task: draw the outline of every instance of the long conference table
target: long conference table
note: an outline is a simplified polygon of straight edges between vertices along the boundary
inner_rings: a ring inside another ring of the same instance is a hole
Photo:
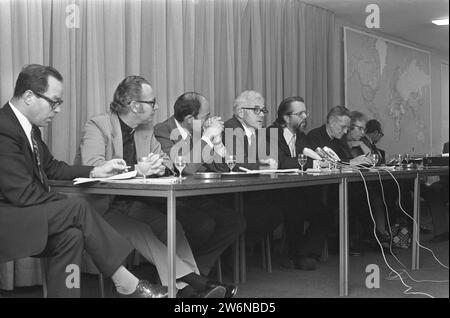
[[[349,183],[362,181],[360,173],[355,171],[353,172],[325,172],[314,174],[266,174],[244,177],[213,179],[200,179],[190,176],[180,183],[168,184],[152,184],[119,182],[115,183],[98,183],[87,186],[74,186],[72,181],[49,181],[52,191],[67,193],[117,195],[152,197],[162,197],[167,198],[168,256],[169,271],[168,275],[169,289],[169,297],[173,298],[176,294],[175,277],[175,262],[174,262],[176,235],[175,227],[176,219],[176,199],[180,197],[221,194],[226,193],[235,193],[238,209],[242,210],[242,192],[268,190],[276,190],[286,188],[298,188],[310,186],[333,184],[338,185],[339,199],[339,291],[340,296],[348,296],[349,254],[348,206],[348,187]],[[448,167],[427,167],[427,168],[394,170],[390,172],[398,179],[414,179],[414,207],[413,216],[419,225],[413,228],[412,261],[412,270],[419,269],[418,229],[420,225],[420,181],[423,177],[443,175],[448,175],[449,171]],[[366,181],[373,181],[381,179],[393,179],[389,172],[383,171],[364,171],[363,174]],[[237,256],[245,257],[245,249],[241,248]],[[245,265],[241,263],[241,273],[245,273]]]

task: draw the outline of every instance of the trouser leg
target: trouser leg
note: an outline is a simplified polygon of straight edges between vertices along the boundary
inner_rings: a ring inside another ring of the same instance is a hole
[[[83,198],[75,197],[57,201],[52,206],[48,203],[48,228],[49,236],[63,232],[71,228],[77,228],[83,234],[84,246],[87,252],[91,257],[97,267],[104,276],[109,277],[116,271],[133,249],[129,242],[113,229],[104,219],[91,209],[87,202]]]
[[[47,277],[48,297],[80,298],[80,266],[82,254],[84,248],[83,235],[81,231],[75,228],[68,228],[62,232],[49,236],[46,247],[42,255],[47,255]]]

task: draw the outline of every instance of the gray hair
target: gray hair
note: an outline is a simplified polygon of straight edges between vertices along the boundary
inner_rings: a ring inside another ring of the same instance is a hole
[[[254,105],[255,104],[261,104],[261,107],[264,103],[264,99],[262,95],[258,92],[251,90],[246,90],[241,93],[234,101],[233,106],[233,110],[234,114],[238,114],[236,113],[243,107],[250,107]]]

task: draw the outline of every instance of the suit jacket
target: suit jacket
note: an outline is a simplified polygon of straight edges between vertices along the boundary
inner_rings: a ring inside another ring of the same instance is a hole
[[[326,146],[332,149],[339,156],[342,161],[348,161],[354,158],[347,144],[344,140],[345,136],[341,139],[331,138],[328,134],[326,130],[326,125],[322,125],[322,126],[311,130],[307,135],[307,138],[312,150],[314,150],[318,147],[322,147]]]
[[[283,133],[284,127],[283,127],[276,123],[275,123],[268,127],[267,131],[267,142],[270,143],[269,134],[271,129],[276,129],[278,138],[278,163],[279,169],[286,169],[299,168],[298,157],[292,158],[291,155],[290,149],[284,137]],[[305,147],[310,147],[306,135],[302,132],[297,132],[295,147],[297,156],[302,153]],[[312,167],[312,159],[308,158],[306,166],[307,168]]]
[[[183,170],[183,173],[188,174],[192,174],[197,172],[214,171],[227,171],[228,168],[222,163],[222,158],[215,153],[214,149],[209,146],[206,142],[200,139],[199,141],[194,141],[192,135],[189,139],[183,140],[181,135],[178,131],[174,116],[170,116],[166,121],[155,125],[155,137],[161,145],[162,149],[167,155],[171,156],[171,151],[180,150],[177,154],[183,155],[185,157],[189,157],[190,161]],[[196,146],[193,142],[197,142]],[[201,138],[199,133],[199,138]]]
[[[257,133],[252,138],[251,144],[249,146],[249,141],[247,136],[245,134],[243,126],[237,118],[233,116],[231,119],[227,120],[224,124],[225,129],[223,133],[222,139],[224,142],[228,153],[235,155],[237,163],[236,165],[237,167],[241,166],[253,170],[258,170],[260,165],[259,166],[258,149],[258,140]],[[232,139],[227,140],[226,135],[230,136],[233,131],[239,135],[243,135],[243,138],[238,138],[234,135]]]
[[[26,135],[10,106],[6,104],[0,111],[0,252],[0,263],[5,261],[38,254],[45,248],[48,235],[48,222],[45,216],[46,209],[45,204],[54,201],[66,198],[63,194],[52,192],[47,192],[40,180],[39,172],[33,152],[30,146]],[[87,177],[92,167],[70,166],[65,163],[54,158],[38,132],[35,137],[39,151],[42,168],[44,172],[44,178],[66,180],[70,180],[76,177]],[[25,207],[35,207],[31,211]]]
[[[86,123],[83,135],[75,162],[97,166],[104,164],[105,162],[115,158],[123,159],[123,144],[122,133],[119,119],[116,113],[108,113],[93,117]],[[135,130],[134,137],[137,157],[142,157],[146,156],[150,153],[159,154],[164,158],[163,162],[168,168],[173,169],[173,164],[169,157],[164,153],[159,142],[155,139],[152,124],[138,126]]]

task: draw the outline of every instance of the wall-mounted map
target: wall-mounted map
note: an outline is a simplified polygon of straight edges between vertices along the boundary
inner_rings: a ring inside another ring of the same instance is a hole
[[[431,144],[430,133],[430,56],[429,52],[424,51],[360,31],[345,27],[344,31],[345,47],[345,95],[346,105],[352,110],[358,110],[366,114],[370,119],[375,118],[382,123],[385,135],[380,144],[380,148],[386,150],[389,157],[399,153],[424,154],[430,151]]]

